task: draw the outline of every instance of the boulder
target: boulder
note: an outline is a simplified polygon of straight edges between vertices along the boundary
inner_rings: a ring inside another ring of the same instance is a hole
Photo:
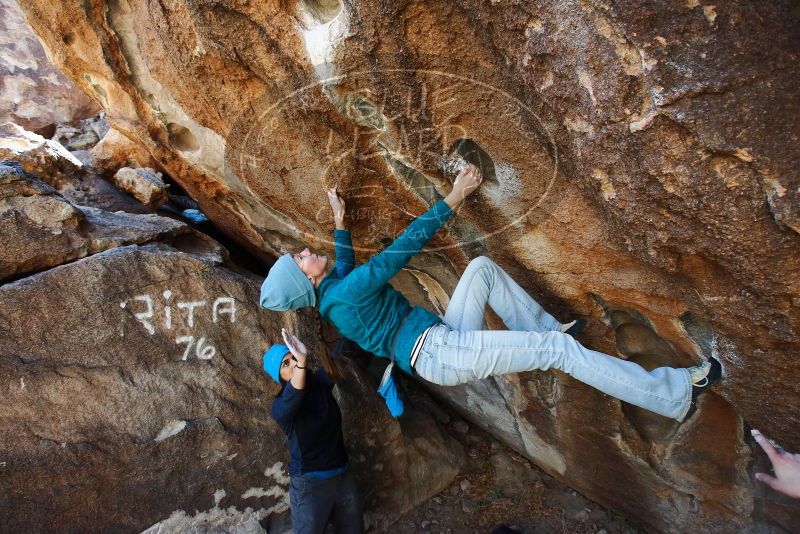
[[[120,189],[128,193],[150,209],[155,210],[167,201],[168,197],[167,189],[170,187],[161,180],[162,174],[149,168],[137,168],[123,167],[116,172],[114,176],[114,183]]]
[[[9,121],[14,122],[31,131],[53,129],[56,123],[77,120],[94,115],[100,108],[99,104],[85,94],[52,63],[38,38],[24,18],[24,14],[15,0],[0,0],[0,46],[3,50],[0,54],[0,124]]]
[[[254,518],[267,524],[288,509],[288,449],[282,432],[268,413],[279,387],[261,370],[262,347],[279,341],[281,326],[299,335],[315,353],[317,326],[304,315],[270,313],[257,309],[260,279],[225,268],[221,251],[214,242],[183,238],[170,245],[159,243],[119,247],[0,286],[0,327],[13,335],[0,336],[0,372],[4,402],[0,411],[0,486],[0,522],[7,531],[28,532],[57,531],[82,532],[140,531],[153,527],[153,532],[183,532],[199,525],[225,526]],[[368,521],[373,526],[387,525],[405,511],[442,489],[456,476],[464,451],[423,411],[401,422],[391,419],[373,385],[354,366],[349,380],[340,386],[340,402],[345,414],[347,440],[360,487],[369,506]]]
[[[82,168],[83,164],[60,144],[29,131],[13,123],[0,124],[0,160],[12,160],[18,162],[25,171],[43,179],[48,183],[56,187]]]
[[[121,211],[138,214],[152,214],[151,210],[129,195],[120,190],[110,182],[91,170],[86,170],[82,172],[74,174],[67,179],[56,182],[56,189],[58,193],[75,205],[86,206],[91,206],[111,212]]]
[[[66,148],[69,152],[87,151],[96,145],[106,134],[109,130],[109,126],[104,113],[101,111],[94,116],[78,121],[74,121],[70,123],[61,123],[57,124],[53,134],[49,136],[50,139],[57,142]]]
[[[74,204],[49,185],[26,173],[18,162],[0,163],[0,302],[0,386],[4,400],[0,415],[0,520],[1,529],[16,532],[203,531],[265,532],[287,524],[288,494],[287,449],[283,433],[268,413],[279,387],[260,369],[263,348],[280,340],[280,329],[285,326],[305,340],[313,354],[318,353],[317,324],[306,315],[267,313],[257,307],[261,279],[230,263],[229,252],[215,241],[174,219]],[[464,452],[425,409],[411,409],[402,422],[391,418],[377,392],[377,384],[355,365],[349,366],[349,379],[336,389],[343,410],[353,467],[367,505],[366,518],[371,527],[382,528],[453,481],[464,460]],[[76,176],[63,175],[59,183],[78,184]]]
[[[97,172],[113,175],[118,170],[123,167],[132,167],[136,168],[143,167],[158,168],[158,164],[142,145],[130,139],[116,129],[111,128],[100,141],[90,150],[92,166]]]
[[[44,270],[102,251],[127,244],[141,243],[174,237],[191,231],[188,226],[175,220],[151,214],[131,214],[123,212],[110,212],[87,206],[75,206],[60,195],[50,186],[24,172],[18,164],[0,163],[0,240],[4,244],[0,251],[0,281]]]
[[[69,152],[59,143],[23,129],[11,122],[0,126],[0,160],[13,161],[27,172],[53,187],[60,194],[74,204],[84,206],[91,206],[111,211],[123,211],[135,213],[149,213],[150,209],[113,186],[90,168],[91,160],[90,153],[86,151]],[[86,163],[79,158],[85,156]]]
[[[145,170],[137,171],[127,175],[128,180],[121,180],[132,192],[151,202],[150,207],[139,202],[104,179],[101,174],[107,169],[93,167],[92,152],[86,151],[69,152],[59,143],[23,129],[11,122],[0,126],[0,161],[13,161],[27,172],[50,185],[60,194],[74,204],[84,206],[92,206],[110,211],[125,211],[133,213],[148,213],[162,204],[166,196],[166,185],[161,182],[160,173]]]
[[[415,301],[441,313],[468,260],[487,253],[563,322],[579,316],[590,319],[581,343],[650,365],[691,365],[712,354],[723,362],[724,380],[683,426],[652,419],[556,373],[527,373],[440,391],[472,422],[482,426],[583,494],[657,532],[769,530],[799,523],[797,506],[765,491],[751,478],[760,455],[745,429],[754,425],[792,450],[800,450],[800,301],[797,212],[800,179],[795,162],[800,146],[795,126],[800,122],[798,4],[793,1],[716,3],[689,1],[538,2],[420,1],[285,2],[228,4],[186,0],[164,7],[144,0],[115,0],[104,4],[103,18],[85,1],[22,0],[29,21],[67,76],[101,103],[112,125],[145,147],[219,228],[256,255],[277,254],[307,245],[330,254],[332,222],[323,189],[336,184],[346,203],[360,262],[379,250],[452,186],[453,151],[465,146],[494,172],[425,251],[393,282]],[[614,322],[615,312],[625,312],[632,320]]]

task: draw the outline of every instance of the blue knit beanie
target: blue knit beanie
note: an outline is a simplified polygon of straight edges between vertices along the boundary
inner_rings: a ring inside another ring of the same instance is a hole
[[[263,355],[263,368],[276,382],[280,384],[280,367],[284,356],[291,351],[287,346],[281,344],[277,344],[270,347]]]
[[[261,287],[260,304],[264,308],[276,311],[283,311],[292,310],[304,307],[315,307],[316,297],[313,285],[293,259],[292,254],[287,253],[279,258],[270,270]]]

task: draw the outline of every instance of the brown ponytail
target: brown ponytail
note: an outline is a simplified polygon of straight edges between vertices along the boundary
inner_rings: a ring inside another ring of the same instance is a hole
[[[317,320],[318,332],[320,340],[320,360],[324,370],[330,380],[337,383],[343,380],[346,377],[345,364],[347,360],[343,354],[340,354],[337,359],[333,359],[330,354],[329,345],[336,341],[325,337],[323,329],[323,320],[318,310],[314,308],[314,314]]]

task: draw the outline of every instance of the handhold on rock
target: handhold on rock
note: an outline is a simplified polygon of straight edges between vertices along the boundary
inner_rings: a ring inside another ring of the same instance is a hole
[[[155,210],[167,201],[168,196],[167,193],[168,185],[164,183],[161,179],[162,174],[150,168],[139,168],[135,169],[128,167],[122,167],[114,176],[114,182],[117,187],[128,193],[151,209]]]
[[[496,182],[497,180],[495,166],[493,160],[485,150],[472,139],[460,139],[453,145],[452,152],[463,158],[466,162],[477,166],[485,180]]]

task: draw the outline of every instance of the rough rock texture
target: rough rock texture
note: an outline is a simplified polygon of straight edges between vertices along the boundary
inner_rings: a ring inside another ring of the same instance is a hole
[[[70,177],[83,167],[82,163],[59,143],[27,130],[14,123],[9,122],[0,125],[0,159],[17,161],[26,172],[39,176],[47,177],[48,183]]]
[[[23,13],[15,0],[0,0],[0,123],[12,121],[31,131],[61,122],[68,122],[90,116],[99,109],[99,105],[80,90],[51,63],[37,37],[25,20]]]
[[[3,244],[0,254],[0,280],[40,271],[105,250],[128,244],[143,243],[163,238],[173,237],[190,232],[189,227],[175,220],[151,214],[130,214],[123,212],[114,213],[86,206],[76,207],[61,196],[50,186],[23,172],[19,167],[0,163],[0,240]]]
[[[790,529],[800,522],[798,508],[752,480],[754,451],[745,429],[752,424],[791,449],[800,450],[799,270],[800,177],[795,166],[800,147],[798,4],[794,2],[610,1],[479,2],[475,0],[317,2],[227,2],[117,0],[98,2],[24,0],[26,15],[62,70],[103,105],[114,128],[140,142],[189,193],[214,223],[255,253],[274,253],[306,242],[328,251],[331,222],[321,187],[336,184],[348,201],[348,215],[363,261],[450,187],[443,158],[457,139],[470,138],[493,159],[494,170],[481,191],[396,282],[419,302],[441,311],[468,259],[487,252],[564,321],[578,313],[592,318],[582,341],[591,347],[652,364],[687,365],[713,353],[724,363],[724,380],[689,422],[679,426],[632,410],[557,373],[529,373],[442,392],[471,418],[583,493],[657,531],[679,532]]]
[[[155,210],[166,202],[168,197],[167,190],[169,186],[162,181],[162,175],[149,168],[137,168],[123,167],[116,172],[114,176],[114,183],[119,189],[128,193],[150,209]]]
[[[17,163],[0,164],[0,280],[10,275],[19,279],[0,284],[0,389],[0,532],[181,532],[230,528],[257,533],[286,527],[288,450],[283,433],[268,413],[278,388],[260,368],[263,346],[279,341],[281,326],[304,338],[313,355],[318,352],[317,325],[308,315],[268,313],[257,307],[260,278],[234,267],[219,243],[173,219],[73,205],[48,185],[23,172]],[[464,451],[422,407],[400,421],[391,418],[376,390],[378,384],[353,364],[349,379],[338,388],[354,472],[368,506],[366,522],[379,530],[450,483],[464,462]]]
[[[76,155],[88,154],[88,152],[69,152],[59,143],[23,129],[14,123],[7,123],[0,126],[0,161],[12,161],[21,167],[21,171],[31,173],[33,178],[45,182],[73,204],[81,206],[90,206],[108,211],[124,211],[134,213],[150,213],[149,209],[102,178],[99,173],[104,169],[96,169],[77,159]]]
[[[219,249],[183,239],[176,244],[187,252],[162,244],[121,247],[0,287],[0,326],[15,335],[0,338],[3,402],[0,412],[0,451],[4,462],[0,474],[0,523],[7,532],[138,532],[161,520],[172,526],[183,521],[218,519],[218,515],[255,513],[260,520],[287,509],[287,447],[282,433],[267,412],[278,387],[260,370],[259,343],[275,343],[283,325],[312,342],[316,327],[302,316],[262,313],[256,308],[259,280],[222,268]],[[368,519],[373,526],[385,524],[444,487],[456,475],[464,451],[438,429],[431,416],[421,412],[401,425],[387,414],[373,388],[355,368],[353,378],[341,387],[349,440],[362,490],[372,505]]]
[[[112,175],[122,167],[142,167],[159,168],[160,166],[140,144],[131,140],[112,127],[90,151],[92,166],[96,171]]]
[[[59,143],[71,152],[90,149],[100,141],[106,134],[110,128],[105,117],[105,113],[101,111],[94,116],[75,122],[75,124],[58,124],[50,138]]]

